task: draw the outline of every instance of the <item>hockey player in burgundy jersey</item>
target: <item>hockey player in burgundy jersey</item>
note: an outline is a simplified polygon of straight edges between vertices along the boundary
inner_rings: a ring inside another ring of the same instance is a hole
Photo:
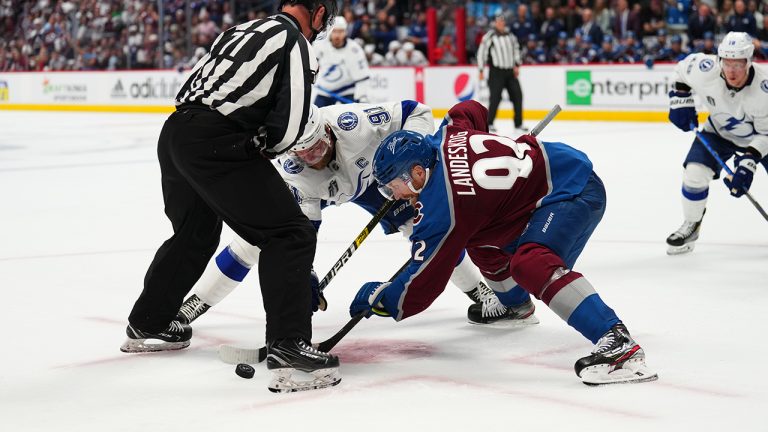
[[[398,321],[425,310],[444,289],[458,256],[464,247],[505,306],[529,303],[529,293],[541,300],[570,325],[595,344],[592,354],[577,361],[575,369],[585,384],[594,385],[655,380],[658,376],[646,367],[644,353],[613,310],[605,304],[584,276],[571,269],[605,211],[605,189],[585,154],[562,143],[541,142],[527,134],[516,140],[487,133],[487,110],[477,102],[467,101],[453,106],[437,133],[425,137],[411,131],[399,131],[384,139],[374,157],[374,175],[384,194],[399,199],[411,199],[417,211],[414,221],[410,266],[390,283],[368,282],[361,287],[350,307],[350,314],[390,316]]]

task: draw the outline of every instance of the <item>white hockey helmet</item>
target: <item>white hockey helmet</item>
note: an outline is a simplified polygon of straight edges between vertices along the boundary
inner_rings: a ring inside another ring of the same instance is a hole
[[[346,19],[342,16],[339,15],[335,17],[333,24],[331,28],[331,31],[336,30],[342,30],[346,32],[347,30],[348,24]]]
[[[308,119],[303,132],[295,145],[291,148],[290,153],[300,158],[310,165],[312,165],[321,159],[330,148],[330,138],[326,129],[326,124],[322,112],[314,103],[310,108]]]
[[[747,69],[751,64],[752,59],[754,52],[754,47],[752,39],[746,32],[729,32],[723,39],[718,47],[718,57],[722,62],[722,59],[747,59]]]

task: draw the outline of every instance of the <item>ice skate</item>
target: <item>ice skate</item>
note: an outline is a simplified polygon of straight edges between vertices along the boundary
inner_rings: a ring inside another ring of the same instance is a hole
[[[615,325],[600,338],[591,354],[578,360],[575,365],[575,371],[585,384],[592,386],[625,383],[641,383],[658,379],[658,375],[646,367],[644,351],[633,339],[623,324],[619,323]]]
[[[192,335],[192,329],[189,325],[181,323],[177,321],[172,321],[166,329],[156,333],[143,331],[129,324],[126,330],[128,338],[125,343],[121,346],[120,350],[127,353],[148,352],[153,352],[183,349],[189,346]]]
[[[325,388],[337,385],[342,380],[338,371],[339,363],[338,357],[318,350],[302,339],[286,339],[269,342],[267,346],[267,368],[273,372],[273,378],[268,387],[271,392],[283,393]]]
[[[695,243],[699,236],[701,221],[693,222],[685,220],[681,227],[666,239],[668,246],[667,255],[678,255],[692,252],[695,246]]]
[[[196,319],[207,311],[211,306],[205,303],[195,294],[194,294],[185,300],[176,316],[176,320],[183,324],[191,324]]]
[[[531,300],[520,305],[507,307],[500,303],[494,292],[482,283],[480,292],[482,297],[481,301],[469,306],[467,314],[468,321],[473,324],[488,325],[494,327],[501,327],[508,328],[538,324],[539,320],[534,315],[535,307]],[[481,294],[486,290],[485,294]]]

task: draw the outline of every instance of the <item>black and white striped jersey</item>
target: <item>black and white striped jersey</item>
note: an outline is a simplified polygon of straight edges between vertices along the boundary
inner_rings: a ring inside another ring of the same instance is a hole
[[[298,23],[291,15],[278,14],[268,18],[251,21],[231,28],[220,35],[213,44],[210,52],[197,63],[176,98],[176,105],[190,104],[208,106],[240,124],[246,130],[256,131],[263,126],[266,130],[267,147],[273,152],[279,154],[291,148],[301,134],[308,117],[311,90],[318,68],[317,60],[310,44],[301,33]]]
[[[477,58],[478,65],[481,69],[488,63],[496,68],[509,69],[520,65],[522,61],[519,44],[517,38],[511,33],[500,33],[495,30],[491,30],[484,35],[478,49]],[[490,63],[488,61],[490,54]]]

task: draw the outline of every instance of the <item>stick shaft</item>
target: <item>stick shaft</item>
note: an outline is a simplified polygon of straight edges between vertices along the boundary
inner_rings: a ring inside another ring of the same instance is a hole
[[[330,338],[318,344],[318,348],[320,351],[327,352],[336,346],[362,319],[366,314],[365,312],[361,312],[353,317],[335,334]],[[411,261],[410,257],[393,276],[389,280],[389,282],[393,281],[399,274],[407,268]]]
[[[319,283],[319,288],[321,292],[326,288],[330,281],[334,278],[337,273],[345,264],[379,222],[383,219],[396,201],[387,200],[382,206],[350,245],[343,253],[333,266]]]
[[[730,176],[733,176],[733,172],[730,168],[714,150],[704,135],[694,128],[693,129],[697,137],[706,149],[721,166]],[[752,196],[748,191],[745,191],[744,194],[757,210],[761,215],[764,219],[768,221],[768,214],[758,202]]]
[[[557,103],[538,124],[531,130],[530,135],[536,136],[541,132],[562,109]]]

